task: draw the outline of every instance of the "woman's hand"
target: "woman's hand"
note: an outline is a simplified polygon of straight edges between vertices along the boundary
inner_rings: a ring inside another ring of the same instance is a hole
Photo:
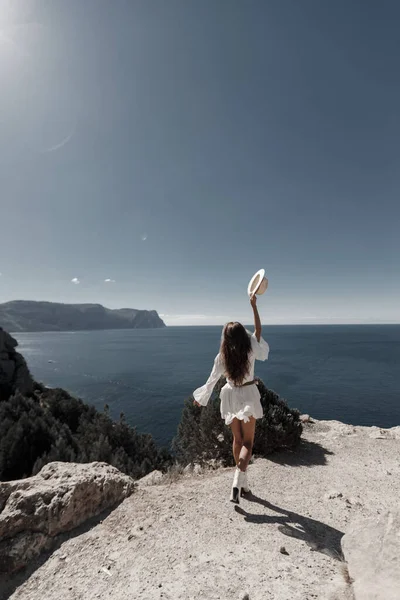
[[[255,308],[257,305],[257,297],[255,293],[251,295],[250,299],[250,303],[253,308]]]
[[[200,402],[199,404],[195,399],[193,403],[195,403],[193,404],[199,407],[201,406]]]

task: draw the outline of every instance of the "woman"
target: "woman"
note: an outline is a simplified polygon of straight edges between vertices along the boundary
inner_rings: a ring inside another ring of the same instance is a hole
[[[269,352],[269,346],[261,336],[261,323],[257,307],[257,298],[255,293],[250,300],[254,315],[255,332],[251,335],[239,322],[230,322],[225,325],[222,336],[220,351],[215,359],[213,369],[209,378],[205,385],[194,391],[194,402],[199,406],[206,406],[214,388],[221,376],[226,376],[227,382],[220,392],[221,404],[221,415],[227,425],[230,425],[233,435],[233,454],[236,465],[230,500],[235,503],[239,504],[241,493],[250,491],[247,479],[247,468],[251,457],[254,438],[256,419],[262,418],[263,414],[260,398],[260,394],[254,380],[254,366],[255,360],[267,360]]]

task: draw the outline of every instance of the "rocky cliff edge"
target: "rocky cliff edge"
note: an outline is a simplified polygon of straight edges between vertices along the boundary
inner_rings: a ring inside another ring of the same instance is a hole
[[[377,428],[355,427],[332,421],[305,423],[304,439],[298,451],[277,453],[270,460],[256,459],[249,469],[252,492],[236,509],[228,500],[233,471],[226,469],[164,476],[155,475],[138,484],[138,489],[100,522],[83,530],[75,530],[60,539],[52,551],[15,576],[1,580],[2,599],[8,597],[14,600],[77,600],[112,599],[215,600],[345,600],[398,600],[400,585],[399,519],[396,511],[400,494],[400,427],[387,430]],[[79,497],[75,511],[86,499]]]

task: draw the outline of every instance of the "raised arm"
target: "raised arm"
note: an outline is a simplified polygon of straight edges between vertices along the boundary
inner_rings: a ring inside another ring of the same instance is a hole
[[[253,294],[250,299],[250,303],[252,307],[254,316],[254,320],[255,334],[257,341],[260,342],[262,329],[260,317],[258,312],[257,303],[257,298],[256,294]]]

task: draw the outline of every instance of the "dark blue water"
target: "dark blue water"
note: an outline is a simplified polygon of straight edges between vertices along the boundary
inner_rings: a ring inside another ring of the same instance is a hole
[[[175,434],[181,413],[183,400],[198,386],[205,382],[218,349],[221,327],[170,327],[161,330],[102,331],[69,333],[20,333],[15,336],[35,378],[50,386],[62,387],[100,409],[107,403],[114,418],[118,418],[121,411],[125,413],[126,419],[140,431],[152,433],[159,443],[168,443]],[[356,326],[266,326],[263,333],[271,348],[269,361],[256,363],[256,372],[268,386],[287,399],[289,405],[320,419],[336,419],[353,424],[389,427],[400,424],[400,326],[386,325]]]

